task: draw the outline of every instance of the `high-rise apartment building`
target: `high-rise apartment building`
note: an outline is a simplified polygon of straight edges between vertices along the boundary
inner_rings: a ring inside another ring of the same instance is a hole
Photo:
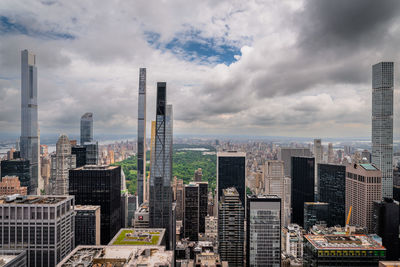
[[[197,182],[201,182],[202,180],[202,168],[197,168],[199,169],[195,170],[194,177],[194,181]]]
[[[40,159],[39,155],[40,151],[39,149],[40,145],[38,119],[38,103],[37,99],[38,95],[37,80],[36,56],[24,49],[21,53],[21,126],[20,149],[20,157],[29,161],[30,167],[30,185],[28,189],[30,194],[38,194],[42,188],[42,184],[40,176],[40,165],[39,163]]]
[[[121,166],[95,166],[87,165],[69,171],[69,194],[75,196],[75,203],[78,205],[97,205],[101,207],[101,244],[107,244],[118,231],[121,227]]]
[[[382,196],[384,197],[393,198],[393,113],[393,103],[394,81],[394,66],[393,62],[383,62],[373,65],[372,70],[372,162],[382,173]]]
[[[314,178],[314,193],[317,198],[318,196],[318,167],[317,169],[318,164],[322,163],[323,161],[323,148],[322,144],[321,139],[314,139],[313,155],[314,155],[315,160],[315,164],[314,173],[315,171]]]
[[[297,148],[283,147],[279,147],[278,152],[278,160],[280,160],[284,162],[284,175],[287,176],[291,176],[291,157],[309,157],[313,156],[309,148]]]
[[[352,212],[350,220],[350,225],[357,225],[362,227],[366,227],[369,233],[373,233],[373,201],[381,201],[382,195],[382,173],[373,164],[349,164],[346,167],[346,213],[347,215],[351,205],[352,209]]]
[[[138,196],[137,200],[139,206],[143,202],[143,198],[144,186],[143,181],[146,175],[146,68],[140,68],[139,79],[138,109],[137,144],[137,188]]]
[[[290,205],[291,195],[291,179],[284,176],[284,162],[282,161],[269,160],[265,162],[264,171],[263,173],[264,175],[265,194],[273,195],[277,195],[281,200],[281,206],[282,204],[281,213],[281,220],[282,226],[286,226],[290,223],[291,203]]]
[[[218,225],[218,242],[219,246],[218,250],[223,261],[228,261],[230,267],[242,267],[244,260],[244,221],[245,215],[244,208],[240,199],[240,195],[236,189],[231,187],[222,190],[222,193],[219,204]]]
[[[329,227],[337,225],[344,226],[345,222],[345,216],[346,180],[346,166],[342,165],[326,164],[318,164],[319,190],[318,199],[320,202],[324,202],[329,203],[329,217],[327,223]]]
[[[222,190],[231,187],[235,187],[239,194],[241,203],[244,205],[246,196],[245,176],[246,172],[246,152],[227,151],[229,152],[218,152],[217,155],[217,199],[219,200],[222,195]]]
[[[334,144],[330,143],[328,145],[328,163],[334,163],[335,158],[334,156],[333,145]]]
[[[0,231],[2,234],[0,241],[1,248],[5,250],[13,250],[22,249],[27,250],[28,266],[35,267],[53,267],[74,249],[74,198],[71,196],[25,196],[13,195],[0,199],[0,220],[1,218]]]
[[[387,250],[386,256],[386,260],[398,260],[400,255],[399,254],[399,203],[387,198],[382,201],[375,201],[373,211],[373,232],[382,238],[382,244]]]
[[[90,143],[93,142],[93,113],[89,112],[87,112],[81,116],[80,125],[80,144],[83,145],[86,143]]]
[[[41,158],[40,162],[41,166],[40,170],[41,176],[43,180],[43,187],[47,195],[49,191],[50,178],[51,172],[51,158],[48,156],[41,156]]]
[[[205,236],[206,240],[213,242],[216,242],[218,238],[218,220],[216,217],[212,216],[206,216],[205,219]]]
[[[263,266],[280,267],[281,261],[281,222],[280,218],[281,214],[281,199],[275,195],[247,195],[247,204],[246,243],[246,260],[247,266]]]
[[[20,179],[21,186],[26,187],[27,187],[28,191],[28,195],[30,191],[30,181],[31,183],[30,174],[30,165],[28,160],[20,159],[22,158],[16,158],[18,159],[8,160],[4,160],[0,162],[1,166],[1,175],[2,177],[7,176],[16,176]]]
[[[69,188],[69,170],[76,167],[76,156],[71,154],[71,147],[70,142],[67,136],[64,134],[59,137],[56,146],[56,152],[51,158],[51,167],[50,186],[52,195],[67,195]]]
[[[172,241],[172,228],[171,223],[172,219],[172,191],[171,187],[172,169],[173,122],[172,111],[172,105],[167,105],[166,90],[166,82],[158,82],[157,85],[156,122],[156,129],[152,160],[150,176],[150,195],[149,210],[150,228],[166,228],[166,245],[167,249],[173,246]]]
[[[22,195],[27,195],[27,187],[21,187],[20,182],[17,176],[5,176],[1,179],[0,186],[0,196],[17,194]]]
[[[177,179],[176,182],[176,186],[175,190],[176,200],[175,199],[176,205],[176,219],[177,221],[181,221],[183,220],[184,208],[184,187],[183,180],[181,179]]]
[[[304,205],[304,228],[307,232],[313,226],[317,224],[326,224],[329,217],[329,203],[321,202],[305,202]]]
[[[291,166],[292,169],[291,174],[291,197],[292,211],[291,222],[303,226],[304,220],[304,202],[314,202],[314,174],[315,159],[307,157],[292,157]]]
[[[100,230],[101,224],[101,217],[100,206],[84,205],[76,205],[74,208],[76,214],[75,217],[75,247],[79,245],[100,245],[100,238],[101,234]]]

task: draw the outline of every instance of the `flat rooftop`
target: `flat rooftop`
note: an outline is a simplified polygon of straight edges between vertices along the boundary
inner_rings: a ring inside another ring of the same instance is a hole
[[[366,170],[374,170],[372,171],[378,170],[376,167],[371,164],[367,163],[368,164],[358,164]]]
[[[244,157],[246,156],[246,152],[230,151],[219,151],[221,152],[217,152],[217,157]]]
[[[332,249],[337,250],[380,250],[385,251],[386,249],[380,244],[376,241],[370,237],[366,235],[305,235],[304,237],[318,250],[328,250]]]
[[[15,194],[17,195],[11,195],[3,197],[0,197],[0,204],[19,204],[24,205],[29,204],[33,205],[44,204],[57,204],[62,201],[73,197],[71,196],[40,196],[30,195],[26,196]]]
[[[119,166],[102,165],[87,165],[83,166],[73,169],[74,170],[112,170],[118,168]]]
[[[113,238],[108,245],[121,245],[138,246],[155,245],[159,246],[162,242],[165,234],[165,229],[143,228],[125,228],[120,230]]]
[[[10,262],[14,259],[17,258],[18,255],[0,255],[0,267],[2,267],[9,263]]]
[[[74,210],[95,210],[100,209],[100,206],[90,205],[75,205],[74,208]]]

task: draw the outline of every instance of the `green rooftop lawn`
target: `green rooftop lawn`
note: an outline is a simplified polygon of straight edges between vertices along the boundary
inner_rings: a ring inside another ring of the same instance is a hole
[[[114,245],[157,245],[158,242],[160,237],[158,236],[160,235],[153,235],[150,242],[145,241],[141,241],[137,238],[139,237],[126,237],[126,234],[135,232],[132,230],[122,230],[120,235],[117,238],[113,244]],[[161,234],[158,232],[153,232],[150,234],[155,234],[153,233]]]

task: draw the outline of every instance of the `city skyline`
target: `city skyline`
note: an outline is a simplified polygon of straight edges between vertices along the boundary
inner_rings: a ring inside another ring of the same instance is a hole
[[[378,4],[373,1],[353,1],[351,5],[345,5],[345,1],[339,1],[333,5],[328,2],[300,1],[271,2],[263,4],[251,3],[245,5],[222,2],[212,9],[209,3],[184,4],[179,7],[187,11],[186,16],[174,16],[176,3],[165,3],[158,7],[152,2],[142,6],[127,6],[110,3],[96,5],[95,10],[89,2],[78,5],[47,2],[23,6],[4,1],[0,6],[3,15],[0,19],[0,66],[3,71],[0,81],[0,90],[5,93],[0,103],[0,126],[7,133],[17,132],[19,127],[17,107],[19,103],[18,52],[26,48],[38,56],[39,118],[42,133],[76,133],[76,118],[88,110],[96,114],[96,126],[98,133],[130,133],[136,130],[137,123],[135,86],[138,82],[137,69],[143,65],[152,71],[148,78],[149,117],[154,117],[156,80],[168,80],[170,85],[170,102],[176,106],[175,130],[176,134],[193,134],[199,132],[207,134],[251,133],[260,136],[291,136],[296,129],[296,136],[331,137],[369,137],[371,132],[371,84],[370,69],[373,64],[384,60],[395,61],[399,56],[397,49],[398,2],[384,1]],[[400,107],[395,106],[394,136],[399,136],[397,115]],[[353,23],[353,11],[367,10]],[[43,16],[50,13],[57,14],[62,8],[64,16]],[[320,27],[307,27],[314,19]],[[132,27],[116,27],[117,21]],[[192,15],[197,10],[203,10],[202,15]],[[333,17],[338,17],[342,23],[334,23]],[[398,95],[395,78],[395,100]],[[124,39],[123,43],[109,40]],[[131,43],[135,43],[135,49],[131,49]],[[100,23],[96,17],[104,18]],[[325,64],[334,60],[335,64]],[[319,39],[322,30],[325,34]],[[93,101],[93,95],[99,96]]]

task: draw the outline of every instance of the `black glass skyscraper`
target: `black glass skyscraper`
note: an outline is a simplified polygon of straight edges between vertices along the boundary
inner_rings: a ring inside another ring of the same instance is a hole
[[[319,190],[319,197],[318,201],[323,202],[329,203],[329,217],[327,223],[329,227],[333,226],[338,225],[344,226],[345,222],[345,193],[346,171],[346,167],[342,165],[326,164],[318,164]]]
[[[69,170],[69,194],[75,196],[75,204],[80,205],[99,205],[101,208],[101,244],[107,245],[114,235],[118,232],[121,227],[121,213],[120,209],[121,195],[121,166],[87,166]]]
[[[154,148],[152,148],[151,165],[149,213],[149,223],[152,228],[166,228],[166,245],[167,249],[172,248],[173,244],[172,243],[173,237],[171,236],[172,232],[171,218],[172,214],[172,190],[171,186],[172,168],[172,145],[173,141],[172,128],[173,124],[172,109],[172,105],[167,105],[166,92],[166,82],[158,82],[157,85],[156,122],[156,128]]]
[[[218,202],[222,194],[222,190],[231,187],[235,187],[239,194],[240,199],[242,204],[245,205],[246,192],[245,181],[245,159],[246,153],[233,151],[226,152],[219,152],[217,155],[217,176]]]
[[[302,226],[304,221],[304,202],[314,202],[314,166],[315,162],[314,158],[304,157],[291,157],[291,167],[292,187],[291,192],[292,214],[291,221]]]
[[[28,160],[20,159],[14,159],[10,160],[5,160],[1,161],[1,177],[8,176],[16,176],[18,177],[21,184],[21,186],[27,187],[29,193],[31,179],[30,178],[30,165]]]
[[[72,155],[76,155],[76,167],[78,168],[82,166],[86,165],[86,147],[84,146],[74,146],[72,147],[71,148],[71,153]]]

